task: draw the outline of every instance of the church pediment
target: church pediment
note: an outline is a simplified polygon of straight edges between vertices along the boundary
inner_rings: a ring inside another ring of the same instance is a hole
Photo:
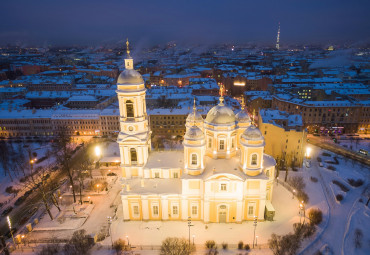
[[[223,173],[219,173],[209,176],[205,181],[205,182],[210,181],[216,181],[214,180],[221,181],[243,181],[243,179],[238,176],[234,175],[235,174]]]

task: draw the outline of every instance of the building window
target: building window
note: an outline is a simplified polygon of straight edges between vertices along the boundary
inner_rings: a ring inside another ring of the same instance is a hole
[[[220,190],[222,191],[226,191],[227,189],[227,184],[221,184],[221,186]]]
[[[139,208],[136,204],[134,207],[133,205],[133,213],[135,216],[139,215]]]
[[[132,163],[136,164],[137,162],[137,153],[135,148],[131,148],[130,151],[131,163]]]
[[[173,215],[178,215],[178,206],[176,205],[172,207],[172,211]]]
[[[153,211],[153,216],[158,216],[159,214],[159,209],[158,205],[155,205],[152,207]]]
[[[220,140],[219,143],[219,150],[224,150],[225,148],[225,140]]]
[[[268,170],[266,170],[266,176],[269,177],[270,175],[270,171]]]
[[[198,206],[196,205],[192,205],[192,214],[193,216],[197,216],[198,212]]]
[[[235,141],[235,138],[232,138],[232,142],[231,147],[234,148],[235,144],[234,146]]]
[[[126,103],[126,107],[127,117],[134,117],[134,109],[133,102],[129,100],[127,100]]]
[[[212,138],[209,138],[208,141],[208,148],[212,148]]]
[[[257,154],[253,154],[251,158],[251,165],[255,166],[256,164],[257,166]]]
[[[193,165],[197,165],[197,154],[191,154],[191,164]]]
[[[159,176],[159,172],[155,172],[155,178],[161,178]]]
[[[178,178],[178,172],[176,172],[173,174],[173,178]]]
[[[248,203],[248,216],[250,217],[254,217],[255,215],[255,203]]]

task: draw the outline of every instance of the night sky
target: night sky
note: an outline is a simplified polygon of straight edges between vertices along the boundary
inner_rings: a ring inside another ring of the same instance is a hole
[[[22,1],[12,0],[2,0],[0,11],[0,44],[11,43],[17,43],[25,46],[38,44],[39,46],[80,44],[85,45],[101,45],[121,41],[128,36],[134,42],[148,45],[167,42],[173,40],[186,43],[254,43],[275,44],[277,29],[279,20],[281,24],[281,44],[288,44],[305,42],[318,43],[368,42],[370,38],[370,0],[364,0],[252,0],[188,0],[184,1],[170,0],[134,0],[130,1],[118,0],[91,0],[87,1],[73,0],[43,0],[28,0]]]

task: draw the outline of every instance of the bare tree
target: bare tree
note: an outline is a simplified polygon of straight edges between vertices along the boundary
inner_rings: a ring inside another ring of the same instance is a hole
[[[78,230],[73,233],[72,237],[65,246],[64,249],[65,253],[69,255],[86,255],[91,253],[89,251],[93,244],[92,243],[89,239],[90,239],[89,235],[86,234],[86,230],[82,229]]]
[[[56,138],[57,144],[56,150],[55,152],[58,164],[61,166],[61,170],[68,176],[69,181],[72,188],[72,193],[74,201],[75,202],[76,202],[76,198],[75,191],[73,174],[72,163],[71,161],[73,153],[74,152],[71,146],[70,140],[71,140],[66,127],[62,127],[59,131],[59,134],[57,140]]]
[[[1,150],[0,157],[0,166],[3,168],[4,172],[4,176],[6,176],[8,175],[12,183],[13,181],[13,179],[11,171],[12,160],[11,153],[11,148],[12,146],[7,142],[3,140],[0,140],[0,152]]]
[[[162,243],[161,248],[160,255],[186,255],[190,254],[192,250],[187,240],[185,238],[167,237]]]
[[[40,167],[34,168],[34,161],[30,159],[30,166],[31,172],[24,184],[28,189],[36,189],[40,192],[41,196],[42,202],[51,220],[53,220],[54,219],[50,209],[49,203],[50,187],[48,184],[48,180],[50,176],[50,166]]]
[[[79,184],[79,194],[80,198],[79,201],[81,205],[82,203],[82,192],[84,188],[84,181],[88,175],[89,170],[91,165],[91,161],[86,149],[84,149],[84,150],[76,163],[74,167],[74,171],[76,174],[77,180]]]

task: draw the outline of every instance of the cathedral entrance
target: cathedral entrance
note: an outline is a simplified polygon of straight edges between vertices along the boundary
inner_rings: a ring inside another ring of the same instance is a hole
[[[227,211],[227,207],[225,205],[221,205],[219,208],[219,223],[226,223]]]

